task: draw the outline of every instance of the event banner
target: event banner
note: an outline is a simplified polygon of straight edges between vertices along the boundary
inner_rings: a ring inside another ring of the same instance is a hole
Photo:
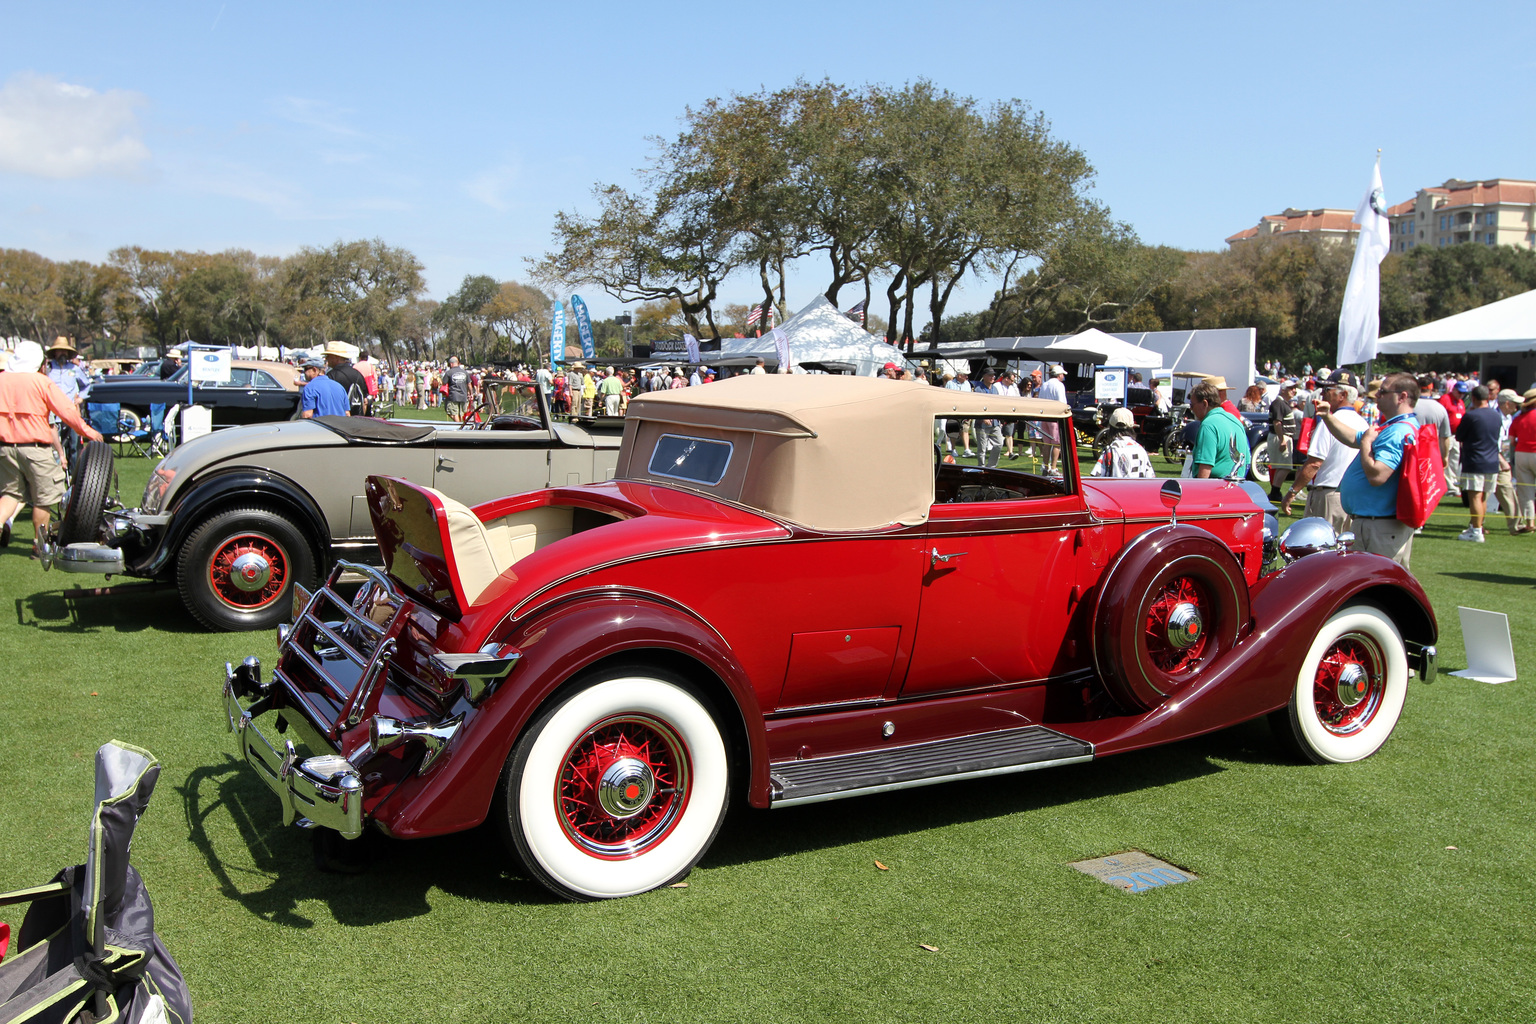
[[[552,365],[558,365],[564,361],[565,351],[565,311],[563,303],[557,299],[552,304],[552,324],[549,349],[551,356]]]
[[[595,358],[595,346],[589,313],[586,305],[579,295],[572,295],[571,300],[572,311],[580,337],[584,359],[591,360]]]
[[[775,346],[781,373],[789,373],[791,368],[789,338],[782,328],[775,326],[771,332]]]

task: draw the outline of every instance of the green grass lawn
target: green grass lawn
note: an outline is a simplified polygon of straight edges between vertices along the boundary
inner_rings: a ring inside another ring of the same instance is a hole
[[[515,873],[490,830],[416,843],[378,841],[370,871],[354,877],[314,869],[308,834],[281,826],[277,801],[235,757],[218,702],[223,664],[253,653],[272,664],[274,635],[201,633],[171,591],[128,581],[115,596],[70,595],[101,580],[44,573],[26,556],[31,526],[19,521],[16,540],[0,554],[0,591],[8,598],[0,636],[0,889],[38,883],[83,858],[94,749],[114,736],[154,751],[165,769],[132,851],[155,902],[158,928],[186,973],[200,1021],[1277,1021],[1530,1021],[1536,1013],[1531,852],[1536,846],[1536,703],[1525,680],[1494,687],[1443,676],[1432,687],[1414,682],[1398,732],[1376,757],[1354,766],[1302,767],[1283,759],[1262,721],[1164,748],[1082,765],[772,812],[736,810],[687,886],[596,905],[561,904]],[[1536,537],[1509,537],[1498,520],[1482,546],[1453,542],[1467,517],[1447,503],[1415,545],[1414,565],[1441,618],[1441,671],[1465,666],[1457,604],[1507,611],[1523,671],[1536,671],[1532,647]],[[1135,848],[1183,866],[1200,880],[1132,895],[1073,871],[1068,862]],[[124,502],[135,505],[150,467],[143,459],[120,462]]]

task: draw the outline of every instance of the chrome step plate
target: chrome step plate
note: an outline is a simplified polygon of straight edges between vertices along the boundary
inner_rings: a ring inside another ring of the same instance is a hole
[[[866,752],[773,763],[770,768],[772,807],[782,807],[932,784],[947,781],[1010,773],[1093,760],[1093,745],[1037,724],[1013,729]]]

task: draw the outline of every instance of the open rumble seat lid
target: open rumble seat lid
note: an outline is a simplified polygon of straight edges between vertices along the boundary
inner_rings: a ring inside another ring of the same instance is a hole
[[[718,383],[636,396],[629,403],[624,443],[618,460],[617,477],[693,490],[740,503],[791,522],[826,531],[866,530],[925,522],[934,496],[934,420],[1021,416],[1063,421],[1071,416],[1065,403],[948,390],[913,381],[814,375],[741,375]],[[652,454],[664,436],[677,433],[731,443],[732,451],[724,473],[714,485],[685,480],[652,470]]]

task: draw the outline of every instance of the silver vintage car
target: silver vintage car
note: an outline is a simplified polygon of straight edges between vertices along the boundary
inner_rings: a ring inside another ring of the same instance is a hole
[[[536,384],[493,378],[483,383],[472,423],[352,417],[317,417],[218,430],[179,446],[154,469],[138,508],[124,508],[107,494],[114,472],[111,448],[102,442],[87,445],[75,462],[72,486],[57,531],[45,544],[43,564],[69,572],[108,574],[175,582],[188,610],[202,624],[213,630],[250,630],[275,626],[289,617],[294,583],[313,588],[336,558],[377,562],[378,554],[364,497],[364,480],[373,473],[396,476],[431,486],[468,505],[527,490],[605,480],[613,476],[621,435],[554,421]]]

